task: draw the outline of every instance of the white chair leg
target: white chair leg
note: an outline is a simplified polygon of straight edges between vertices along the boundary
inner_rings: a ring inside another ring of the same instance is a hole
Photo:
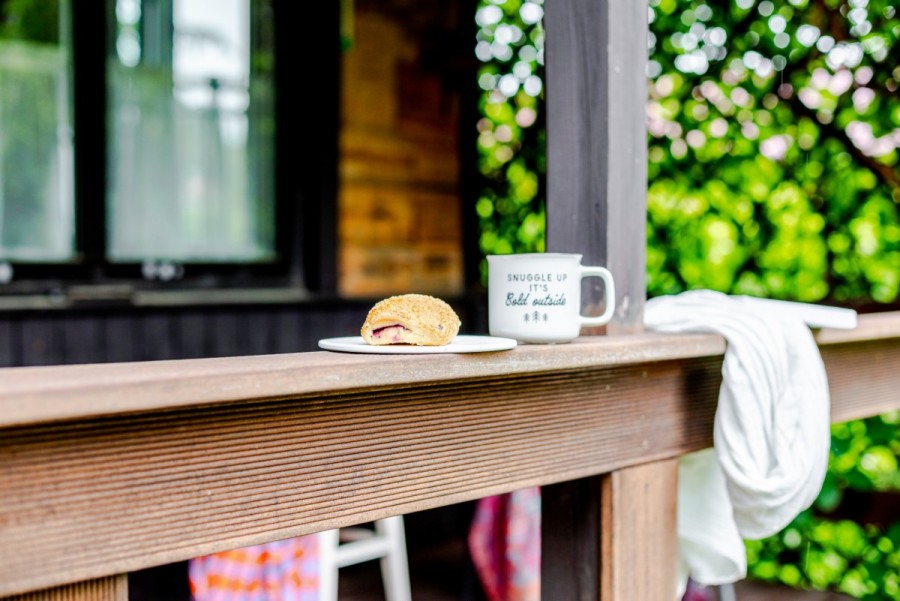
[[[318,533],[319,555],[319,578],[318,597],[319,601],[338,601],[338,579],[337,548],[339,544],[339,530],[335,529]]]
[[[736,601],[737,597],[736,596],[735,588],[733,584],[719,585],[719,595],[720,601]]]
[[[319,550],[319,586],[318,601],[338,601],[338,578],[339,568],[379,558],[384,586],[386,601],[411,601],[411,592],[405,538],[404,525],[402,515],[375,521],[375,530],[345,528],[347,542],[341,543],[342,532],[338,530],[329,530],[318,534]]]
[[[411,594],[405,538],[404,523],[401,515],[380,520],[375,522],[376,532],[387,538],[389,546],[388,554],[380,559],[384,584],[386,601],[411,601]]]

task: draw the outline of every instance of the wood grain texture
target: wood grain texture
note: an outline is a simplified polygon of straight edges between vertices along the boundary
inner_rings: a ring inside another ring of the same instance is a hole
[[[845,343],[880,340],[894,338],[900,338],[900,312],[884,312],[859,315],[857,328],[851,329],[823,329],[816,332],[815,337],[820,346],[827,346]]]
[[[671,458],[709,445],[724,343],[716,336],[643,336],[586,338],[568,345],[525,347],[488,356],[376,357],[320,353],[232,359],[57,368],[30,368],[0,371],[0,597],[134,570],[211,552],[441,506],[534,485],[547,486]],[[831,382],[834,420],[864,416],[899,407],[900,345],[885,323],[821,346]]]
[[[127,601],[128,597],[127,575],[118,575],[109,577],[86,581],[45,590],[7,597],[4,601]]]
[[[821,346],[821,352],[827,370],[832,403],[832,422],[839,422],[866,417],[900,409],[900,338]]]
[[[711,424],[721,358],[707,358],[476,379],[466,382],[443,382],[384,390],[310,395],[302,398],[238,403],[4,429],[0,444],[0,596],[162,564],[207,553],[454,503],[534,485],[542,485],[594,475],[634,463],[670,457],[710,444]]]
[[[676,560],[678,553],[676,526],[677,504],[678,459],[673,459],[617,470],[603,477],[602,493],[601,558],[600,578],[601,582],[601,599],[616,601],[657,601],[674,599],[677,588]]]
[[[644,108],[646,97],[646,2],[629,0],[558,0],[545,5],[547,105],[547,246],[550,251],[583,253],[585,264],[608,266],[617,282],[616,314],[608,329],[612,334],[641,331],[645,289],[646,183],[646,137]],[[586,304],[597,312],[605,296],[597,281],[589,281],[585,293]]]
[[[413,387],[425,384],[545,372],[597,368],[673,359],[718,355],[724,351],[724,343],[720,337],[647,334],[636,336],[581,339],[570,344],[521,346],[509,352],[462,355],[397,356],[357,355],[321,352],[310,353],[116,364],[0,369],[0,427],[140,411],[175,409],[181,407],[256,399],[293,398],[314,394]]]
[[[676,359],[718,355],[725,351],[724,339],[711,335],[667,335],[647,333],[638,335],[582,338],[568,345],[526,345],[505,353],[401,357],[338,354],[325,352],[155,362],[0,369],[0,427],[16,425],[245,400],[296,397],[308,394],[412,386],[435,382],[560,370],[595,368]],[[895,356],[893,349],[900,336],[900,312],[861,315],[856,330],[821,330],[816,335],[831,373],[832,388],[839,394],[844,387],[890,384]],[[194,342],[201,334],[193,329],[200,316],[189,313],[181,323],[181,337]],[[844,369],[850,362],[876,377],[865,383],[856,378],[857,368]],[[846,402],[860,405],[855,411],[866,412],[871,399],[861,397]],[[852,354],[855,347],[872,348],[873,356]]]

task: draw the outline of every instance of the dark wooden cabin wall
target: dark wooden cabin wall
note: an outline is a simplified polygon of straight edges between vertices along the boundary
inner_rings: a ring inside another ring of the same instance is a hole
[[[335,336],[357,335],[371,303],[334,302],[324,304],[155,308],[84,309],[46,312],[34,311],[0,313],[0,366],[4,367],[161,360],[316,351],[318,339]],[[479,302],[456,305],[467,333],[485,332],[483,312]]]

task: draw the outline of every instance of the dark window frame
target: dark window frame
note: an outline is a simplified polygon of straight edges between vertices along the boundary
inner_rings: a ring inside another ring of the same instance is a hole
[[[116,286],[124,290],[219,290],[233,288],[287,288],[317,295],[332,295],[336,289],[336,229],[340,104],[340,6],[335,1],[309,4],[286,0],[273,0],[275,47],[275,248],[276,260],[265,263],[182,262],[183,276],[169,281],[149,280],[142,275],[143,263],[111,263],[106,256],[107,119],[106,76],[107,49],[112,33],[109,2],[81,2],[69,0],[72,17],[72,41],[75,178],[75,256],[71,262],[43,263],[7,261],[13,268],[13,281],[0,286],[0,295],[35,294],[65,294],[70,287],[79,286],[83,297],[90,297],[89,289]]]

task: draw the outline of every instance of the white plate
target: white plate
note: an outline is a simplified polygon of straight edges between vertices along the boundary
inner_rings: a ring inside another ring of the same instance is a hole
[[[319,347],[326,350],[355,353],[378,354],[428,354],[451,353],[471,353],[510,350],[518,344],[514,339],[488,336],[464,335],[459,335],[450,344],[442,346],[386,345],[377,346],[367,344],[361,336],[342,337],[319,340]]]

